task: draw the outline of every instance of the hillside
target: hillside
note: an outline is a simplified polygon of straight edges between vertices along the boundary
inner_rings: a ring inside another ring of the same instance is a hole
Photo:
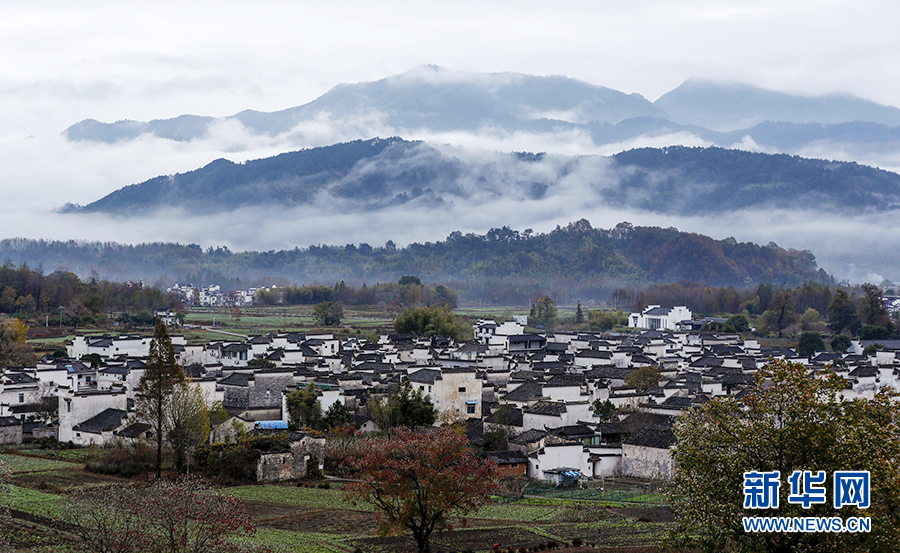
[[[572,187],[584,188],[580,194],[584,201],[662,213],[691,215],[773,207],[809,210],[841,210],[847,214],[892,210],[900,206],[900,174],[848,163],[712,148],[669,147],[630,150],[607,158],[596,156],[566,156],[522,153],[479,155],[418,142],[391,138],[359,141],[287,153],[239,164],[221,159],[188,173],[156,177],[143,183],[127,186],[83,207],[67,206],[67,212],[100,213],[127,216],[177,208],[190,214],[223,213],[252,206],[301,207],[344,214],[373,212],[405,205],[423,211],[439,211],[443,205],[466,205],[474,208],[501,197],[520,204],[572,194]]]
[[[533,293],[553,291],[562,297],[605,300],[614,287],[625,285],[690,281],[719,286],[744,286],[764,282],[794,286],[809,280],[831,282],[831,278],[816,266],[815,257],[808,251],[785,250],[773,244],[764,246],[727,239],[717,240],[701,235],[654,227],[636,227],[624,222],[611,229],[594,228],[585,219],[547,233],[520,232],[506,227],[493,229],[483,235],[454,232],[444,241],[417,243],[398,249],[392,242],[378,248],[370,245],[322,246],[263,252],[231,252],[227,248],[203,249],[196,245],[162,244],[125,245],[112,243],[54,242],[19,239],[0,241],[0,256],[15,264],[24,263],[47,270],[61,267],[84,276],[97,269],[102,277],[139,280],[161,277],[198,284],[227,279],[264,283],[276,278],[299,283],[347,281],[353,283],[395,282],[401,275],[414,274],[428,282],[452,282],[467,297],[499,302],[527,302]]]

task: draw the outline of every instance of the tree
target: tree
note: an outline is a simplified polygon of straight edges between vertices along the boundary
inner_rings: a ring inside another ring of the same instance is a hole
[[[889,330],[883,326],[873,325],[864,325],[859,333],[859,338],[862,340],[884,340],[889,338],[890,334]]]
[[[889,313],[884,304],[882,292],[877,286],[870,284],[863,284],[861,287],[864,293],[862,300],[859,307],[859,318],[863,326],[879,326],[885,328],[889,334],[893,327]]]
[[[675,494],[682,502],[676,508],[682,515],[670,539],[677,545],[688,545],[708,551],[900,551],[900,527],[895,516],[900,508],[900,430],[895,409],[887,392],[877,392],[873,400],[843,398],[844,381],[835,374],[813,375],[800,364],[775,360],[756,373],[756,385],[740,397],[719,397],[682,414],[675,426],[676,444],[672,459],[677,465]],[[790,490],[788,479],[795,470],[826,471],[828,498],[832,497],[831,473],[839,470],[868,470],[871,474],[871,505],[864,512],[852,507],[836,510],[830,502],[815,504],[806,509],[787,500]],[[871,516],[873,532],[856,534],[748,533],[743,530],[742,517],[756,515],[794,517]],[[744,510],[744,472],[780,471],[779,508],[765,511]]]
[[[589,326],[591,330],[597,330],[606,331],[611,330],[617,326],[625,326],[628,322],[628,315],[621,311],[596,310],[589,312]]]
[[[489,424],[485,424],[482,439],[482,446],[484,451],[504,451],[509,449],[509,439],[514,433],[513,428],[510,423],[512,414],[512,407],[508,404],[503,404],[498,407],[496,411],[492,413],[489,420]]]
[[[142,545],[147,542],[146,523],[141,507],[143,497],[140,489],[132,485],[115,484],[103,486],[95,486],[80,488],[68,496],[65,510],[68,514],[67,521],[72,523],[72,531],[88,550],[97,553],[127,553],[140,551]]]
[[[745,315],[741,314],[734,314],[727,319],[726,324],[726,331],[739,333],[748,331],[750,327],[749,321]]]
[[[652,366],[645,366],[639,368],[624,378],[624,382],[627,386],[632,387],[639,391],[652,387],[658,386],[661,374],[660,368]]]
[[[804,331],[813,331],[820,332],[826,330],[826,325],[821,322],[821,317],[819,312],[812,308],[808,308],[803,314],[800,319],[801,325],[801,329]]]
[[[313,319],[318,325],[325,326],[339,326],[343,317],[343,309],[340,303],[333,302],[321,302],[314,307],[312,315]]]
[[[240,499],[205,488],[198,479],[184,478],[175,481],[158,480],[146,487],[118,484],[85,488],[74,493],[67,502],[66,512],[75,524],[72,529],[89,551],[101,553],[232,553],[240,551],[268,551],[248,544],[238,545],[231,541],[236,538],[244,542],[256,530]]]
[[[26,342],[27,334],[29,327],[20,320],[15,318],[4,318],[0,319],[0,366],[33,366],[38,361],[32,349]]]
[[[399,279],[398,284],[401,286],[405,286],[414,285],[421,286],[422,284],[421,280],[417,277],[412,275],[405,275]]]
[[[340,427],[352,421],[351,414],[346,408],[343,402],[339,400],[335,402],[329,407],[324,416],[324,420],[327,427],[330,429]]]
[[[539,325],[548,330],[552,330],[557,321],[557,311],[555,299],[545,295],[537,300],[532,306],[528,319],[528,325]]]
[[[199,384],[192,384],[188,382],[182,382],[174,386],[166,413],[167,436],[173,452],[175,468],[179,472],[184,471],[190,476],[190,461],[195,450],[207,442],[211,429],[211,423],[206,399]]]
[[[275,368],[276,364],[272,361],[264,357],[257,357],[247,362],[247,367],[254,368]]]
[[[581,324],[585,322],[585,318],[580,301],[577,304],[577,306],[574,320],[575,324]]]
[[[846,351],[851,345],[851,339],[847,336],[843,334],[838,335],[833,337],[830,343],[833,352],[838,353],[842,353]]]
[[[615,414],[617,410],[616,406],[608,399],[602,401],[599,397],[591,404],[591,409],[601,422],[609,422]]]
[[[135,391],[135,412],[138,420],[150,425],[156,447],[155,471],[157,480],[161,477],[163,445],[166,439],[166,430],[167,410],[169,406],[169,398],[176,386],[184,383],[184,374],[175,359],[174,349],[164,322],[157,322],[143,374]]]
[[[404,376],[397,390],[385,399],[370,399],[369,404],[370,415],[381,430],[386,431],[402,426],[410,428],[434,424],[437,414],[429,396],[423,396],[421,390],[413,388],[411,382],[408,377]]]
[[[457,341],[462,340],[471,335],[471,327],[463,323],[462,319],[453,313],[444,305],[435,305],[428,307],[408,308],[394,320],[394,331],[403,334],[414,334],[420,336],[441,336],[450,338]]]
[[[352,501],[361,500],[372,504],[380,516],[379,534],[398,533],[406,529],[411,531],[420,553],[431,553],[430,539],[433,532],[451,528],[451,517],[466,514],[489,501],[491,492],[496,489],[497,467],[492,462],[477,458],[464,436],[450,428],[431,429],[416,431],[401,427],[393,436],[371,440],[364,454],[351,457],[349,463],[354,473],[354,481],[344,487],[344,492]]]
[[[812,357],[817,351],[825,351],[825,345],[820,334],[817,332],[803,332],[800,336],[798,343],[798,347],[797,351],[799,356],[804,357]]]
[[[828,308],[828,328],[834,333],[841,333],[847,331],[852,334],[858,333],[861,327],[861,324],[856,309],[847,292],[842,289],[837,289]]]
[[[288,411],[292,421],[300,426],[315,429],[319,429],[322,422],[322,411],[321,404],[317,394],[314,381],[310,381],[304,388],[298,389],[293,391],[288,394],[286,400]]]
[[[789,291],[782,291],[775,295],[770,301],[770,309],[766,310],[761,317],[767,331],[776,331],[779,338],[782,336],[783,330],[793,323],[797,317],[793,307],[793,301]]]

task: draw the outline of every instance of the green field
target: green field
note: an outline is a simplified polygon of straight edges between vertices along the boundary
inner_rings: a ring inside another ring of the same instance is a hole
[[[578,537],[588,542],[599,541],[610,552],[637,547],[644,553],[655,551],[671,526],[672,513],[667,509],[564,499],[529,498],[511,502],[495,502],[454,521],[454,530],[433,536],[434,551],[493,551],[493,544],[500,543],[504,549],[536,546],[550,541],[569,542]],[[357,549],[366,552],[414,552],[416,546],[409,535],[378,537],[377,512],[369,504],[352,504],[344,496],[338,483],[331,483],[327,489],[314,486],[302,487],[290,484],[248,485],[228,488],[223,491],[243,500],[257,528],[255,534],[245,539],[280,552],[351,552]],[[4,494],[4,500],[11,507],[33,517],[13,534],[16,553],[44,553],[61,550],[59,544],[48,540],[47,535],[59,535],[58,531],[42,525],[41,521],[68,520],[66,494],[82,486],[92,486],[121,481],[115,478],[83,472],[80,464],[54,459],[26,457],[4,453],[0,458],[13,472],[11,483]]]

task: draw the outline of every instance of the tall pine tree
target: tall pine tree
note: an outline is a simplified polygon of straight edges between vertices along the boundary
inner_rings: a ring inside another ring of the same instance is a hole
[[[135,392],[135,411],[138,419],[150,426],[157,449],[155,467],[157,480],[161,477],[162,459],[162,451],[165,438],[167,406],[175,386],[184,383],[184,375],[181,367],[177,364],[173,346],[164,322],[158,321],[155,329],[143,375]]]

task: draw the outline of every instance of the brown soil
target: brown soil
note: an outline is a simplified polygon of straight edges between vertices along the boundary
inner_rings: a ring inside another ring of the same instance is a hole
[[[88,472],[80,469],[60,470],[19,473],[13,475],[11,479],[12,484],[49,493],[60,493],[69,489],[94,484],[120,482],[127,481],[122,478]]]
[[[640,522],[649,522],[670,523],[675,522],[675,516],[673,511],[668,507],[610,507],[609,511],[618,515],[635,519]]]
[[[374,521],[373,513],[339,509],[312,509],[294,508],[292,513],[287,513],[282,515],[259,519],[256,522],[258,526],[297,532],[308,532],[338,534],[349,534],[361,536],[371,536],[377,532],[378,524]]]

